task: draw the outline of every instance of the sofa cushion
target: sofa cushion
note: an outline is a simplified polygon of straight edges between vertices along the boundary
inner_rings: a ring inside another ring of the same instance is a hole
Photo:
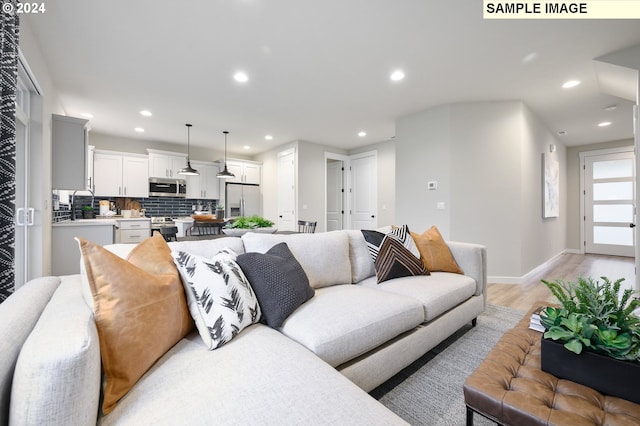
[[[440,272],[436,272],[428,276],[404,277],[378,284],[374,278],[369,278],[358,284],[364,287],[375,288],[387,292],[410,297],[423,305],[424,315],[423,320],[428,322],[473,296],[476,290],[476,283],[473,278],[458,274]]]
[[[0,358],[0,425],[8,424],[9,418],[9,409],[12,381],[17,360],[22,346],[36,324],[43,310],[60,283],[60,279],[56,277],[45,277],[30,281],[17,290],[0,304],[0,340],[2,347],[2,354]]]
[[[186,252],[197,255],[211,258],[217,253],[224,249],[229,249],[238,254],[241,254],[245,252],[243,241],[239,238],[235,237],[223,237],[219,238],[188,241],[169,242],[168,245],[172,251],[180,250]]]
[[[178,343],[147,372],[111,413],[101,418],[101,426],[127,425],[283,425],[306,424],[393,425],[406,423],[331,367],[303,347],[267,326],[257,324],[246,328],[233,341],[214,351],[204,351],[198,333],[193,333]]]
[[[236,261],[237,254],[231,250],[225,249],[210,258],[184,252],[180,250],[171,252],[180,273],[187,297],[190,312],[201,337],[208,349],[216,349],[228,342],[241,330],[259,320],[261,313],[257,298],[248,280]]]
[[[194,327],[189,313],[183,287],[169,248],[161,235],[157,235],[143,241],[130,253],[127,261],[106,250],[100,246],[82,239],[78,239],[90,286],[92,290],[95,309],[95,319],[100,339],[100,349],[106,380],[103,403],[103,412],[109,412],[117,402],[135,383],[154,362]]]
[[[314,296],[314,289],[310,287],[306,274],[285,243],[278,243],[264,254],[260,253],[246,253],[238,256],[238,263],[248,278],[259,300],[263,315],[264,322],[271,327],[277,328],[281,326],[284,320],[302,304]]]
[[[463,272],[458,265],[451,252],[436,226],[433,226],[422,234],[411,232],[411,236],[415,242],[420,253],[420,257],[427,269],[431,272],[441,271],[463,274]]]
[[[375,274],[375,269],[373,261],[369,253],[366,242],[362,233],[360,230],[345,230],[349,238],[349,256],[352,269],[352,283],[357,283]]]
[[[80,275],[63,276],[61,283],[42,313],[36,325],[26,341],[18,358],[13,383],[10,408],[10,424],[21,425],[95,425],[98,416],[101,379],[100,349],[97,331],[92,312],[82,298]]]
[[[321,233],[284,235],[280,234],[262,234],[249,232],[242,236],[245,247],[245,252],[253,252],[264,253],[278,243],[285,242],[306,273],[310,284],[314,289],[333,285],[351,283],[351,266],[349,258],[349,239],[346,233],[338,231]]]
[[[424,321],[423,307],[419,301],[408,297],[354,285],[341,285],[317,289],[314,297],[298,309],[285,321],[280,329],[282,333],[305,346],[325,361],[334,367],[365,353],[406,331],[410,330]]]

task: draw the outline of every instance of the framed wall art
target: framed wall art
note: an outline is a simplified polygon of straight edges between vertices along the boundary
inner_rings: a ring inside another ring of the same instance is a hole
[[[548,154],[544,153],[542,157],[543,167],[543,218],[551,218],[559,216],[559,183],[559,162],[553,158]]]

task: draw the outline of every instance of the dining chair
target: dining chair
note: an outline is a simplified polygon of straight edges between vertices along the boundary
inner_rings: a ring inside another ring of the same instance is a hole
[[[298,223],[298,232],[303,233],[314,233],[317,223],[317,221],[307,221],[299,220]]]
[[[173,238],[173,241],[177,241],[177,237],[178,229],[175,225],[170,227],[162,227],[158,229],[158,230],[166,241],[168,242],[172,240]]]

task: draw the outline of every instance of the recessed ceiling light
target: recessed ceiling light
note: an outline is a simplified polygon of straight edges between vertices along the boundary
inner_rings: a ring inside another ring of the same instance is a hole
[[[534,61],[538,57],[538,53],[536,52],[531,52],[522,58],[521,62],[524,64],[530,63]]]
[[[396,70],[391,73],[390,78],[393,81],[399,81],[405,78],[405,75],[403,71],[401,70]]]
[[[248,81],[248,77],[246,73],[239,71],[240,72],[236,72],[233,77],[237,82],[244,83]]]
[[[249,150],[251,147],[247,145],[246,145],[242,147],[244,148],[242,149]]]
[[[604,110],[609,111],[613,111],[617,109],[617,104],[611,104],[613,105],[609,105],[604,108]]]
[[[140,127],[137,127],[133,129],[136,130],[134,131],[141,133],[145,131],[145,129]]]
[[[82,115],[80,116],[87,118],[93,118],[94,116],[92,114],[85,112],[80,114]]]
[[[152,115],[152,113],[150,111],[146,110],[141,110],[139,113],[144,116],[147,117],[151,117]]]
[[[364,137],[368,134],[366,132],[362,131],[361,130],[358,134],[359,137]]]
[[[263,138],[266,140],[272,140],[273,138],[273,136],[271,135],[267,135]]]
[[[578,80],[569,80],[562,85],[562,87],[566,89],[575,87],[582,83]]]
[[[604,122],[602,122],[597,125],[600,127],[606,127],[611,125],[613,123],[606,121]]]

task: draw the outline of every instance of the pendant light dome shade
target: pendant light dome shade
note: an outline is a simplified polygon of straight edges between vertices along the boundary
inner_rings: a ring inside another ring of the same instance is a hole
[[[229,132],[227,131],[223,131],[223,132],[225,139],[224,161],[224,166],[223,170],[215,175],[219,178],[224,179],[234,178],[236,176],[228,170],[226,161],[227,155],[227,136]]]
[[[190,161],[190,128],[193,126],[190,124],[184,124],[187,128],[188,132],[188,145],[187,162],[186,167],[183,168],[178,171],[179,176],[180,175],[184,175],[191,176],[199,175],[199,172],[191,166]]]

